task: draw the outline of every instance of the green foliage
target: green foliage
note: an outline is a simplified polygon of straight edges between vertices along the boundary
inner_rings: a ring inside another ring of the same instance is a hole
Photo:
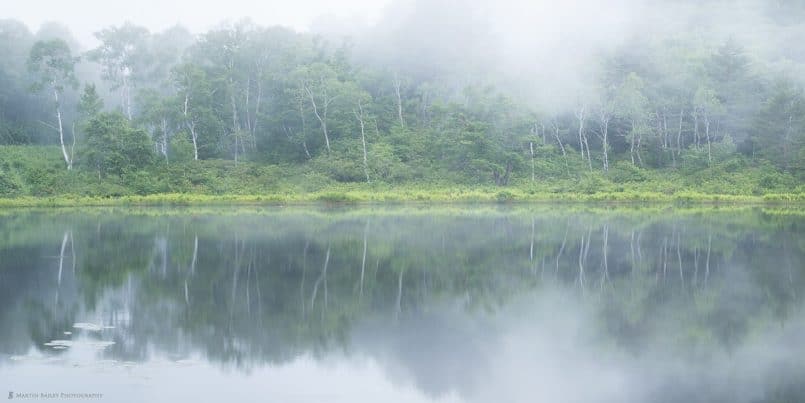
[[[60,39],[54,39],[52,40],[36,42],[31,49],[27,64],[30,71],[37,75],[38,79],[33,84],[33,89],[39,91],[50,86],[52,90],[61,93],[68,86],[74,87],[78,84],[75,75],[75,65],[78,59],[73,57],[70,49],[66,42]]]
[[[170,144],[170,154],[169,158],[172,163],[187,163],[193,160],[194,157],[192,141],[187,138],[189,137],[186,133],[182,132],[173,137]]]
[[[637,183],[647,181],[647,176],[643,169],[625,161],[618,161],[610,167],[608,176],[612,182],[620,184],[629,183]]]
[[[365,176],[358,155],[351,155],[344,153],[333,153],[323,155],[316,157],[312,163],[313,169],[326,175],[332,179],[339,182],[356,182],[365,181]]]
[[[536,106],[488,84],[496,78],[468,81],[464,65],[424,66],[420,73],[400,70],[398,65],[360,64],[349,55],[350,47],[329,44],[310,35],[281,28],[261,28],[247,22],[224,25],[196,37],[178,27],[158,34],[128,23],[98,32],[99,45],[86,55],[101,68],[105,86],[114,90],[107,103],[126,114],[107,113],[91,75],[78,69],[67,40],[59,39],[36,42],[26,28],[0,21],[0,49],[8,57],[0,61],[0,144],[56,144],[53,97],[64,121],[65,153],[72,154],[71,139],[76,138],[76,170],[68,174],[50,150],[37,164],[26,155],[8,155],[21,166],[1,169],[4,195],[45,196],[72,194],[121,196],[184,193],[212,195],[349,193],[358,191],[360,200],[375,200],[361,184],[378,185],[389,199],[462,200],[531,199],[547,195],[586,199],[698,198],[700,194],[757,197],[798,192],[805,178],[805,103],[801,84],[744,49],[742,43],[681,33],[675,37],[635,38],[598,55],[592,67],[600,70],[590,91],[579,91],[574,102]],[[20,89],[33,81],[41,91],[32,94]],[[442,187],[474,190],[427,194]],[[84,81],[83,93],[73,92],[78,77]]]
[[[13,197],[18,195],[21,189],[21,187],[15,178],[8,174],[2,170],[0,170],[0,197]]]
[[[104,106],[103,101],[98,94],[94,84],[89,84],[85,86],[78,105],[78,113],[82,120],[87,120],[96,116],[102,111]]]
[[[88,121],[85,131],[86,140],[82,148],[82,167],[87,170],[91,170],[97,172],[99,176],[110,173],[119,175],[131,170],[143,168],[152,162],[154,157],[152,148],[147,133],[140,129],[133,128],[122,114],[116,113],[103,113]]]

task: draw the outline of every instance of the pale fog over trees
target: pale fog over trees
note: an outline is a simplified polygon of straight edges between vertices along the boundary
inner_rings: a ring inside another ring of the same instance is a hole
[[[280,175],[297,168],[331,182],[393,182],[442,180],[503,186],[549,178],[572,178],[588,173],[629,181],[651,170],[667,170],[689,176],[704,170],[715,176],[756,167],[766,173],[757,185],[771,189],[790,188],[801,182],[805,166],[805,3],[797,0],[678,1],[636,0],[548,2],[415,0],[386,3],[372,19],[358,19],[326,9],[304,29],[257,23],[263,18],[244,8],[243,15],[204,29],[179,26],[149,30],[150,20],[138,20],[98,27],[88,39],[86,29],[55,21],[34,28],[10,17],[0,21],[0,145],[58,145],[64,170],[78,170],[99,180],[109,177],[129,178],[138,172],[172,177],[171,166],[201,160],[230,160],[260,167],[281,166]],[[26,179],[9,174],[13,168],[0,168],[0,191],[21,193]],[[167,179],[164,190],[179,186]]]

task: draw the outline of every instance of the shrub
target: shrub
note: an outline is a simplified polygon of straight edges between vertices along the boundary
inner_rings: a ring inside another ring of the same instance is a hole
[[[0,171],[0,195],[5,197],[14,196],[18,195],[21,189],[21,187],[14,178],[2,171]]]
[[[627,161],[617,161],[610,167],[609,174],[610,180],[615,183],[635,183],[647,181],[647,175],[643,170]]]

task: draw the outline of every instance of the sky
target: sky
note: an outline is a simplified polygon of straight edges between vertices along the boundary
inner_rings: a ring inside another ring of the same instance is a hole
[[[87,46],[95,45],[93,33],[105,27],[129,21],[146,27],[152,31],[159,31],[178,24],[184,26],[194,32],[203,32],[225,21],[235,21],[246,17],[262,25],[283,25],[302,31],[307,30],[319,17],[332,15],[342,19],[358,20],[370,24],[381,15],[389,0],[178,0],[0,0],[0,18],[19,19],[35,31],[44,22],[55,21],[65,24],[73,31],[78,41]]]

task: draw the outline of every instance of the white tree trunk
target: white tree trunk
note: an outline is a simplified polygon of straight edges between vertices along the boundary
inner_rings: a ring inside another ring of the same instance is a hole
[[[326,92],[325,91],[324,98],[322,109],[322,113],[319,112],[319,109],[312,91],[308,85],[304,85],[304,89],[308,95],[313,109],[314,114],[320,123],[323,134],[325,139],[326,147],[328,154],[331,150],[328,131],[327,128],[327,113],[328,105],[332,101],[328,100]]]
[[[73,163],[72,158],[67,151],[67,149],[64,140],[64,134],[62,116],[60,106],[59,93],[57,89],[54,89],[54,94],[56,105],[56,115],[58,123],[58,128],[61,148],[68,170],[71,170]]]
[[[533,142],[529,142],[531,158],[532,182],[535,182],[535,170],[534,151]]]
[[[710,120],[709,115],[706,111],[704,114],[705,124],[705,134],[707,143],[708,159],[708,166],[712,165],[711,139],[710,132]]]
[[[569,171],[569,167],[567,159],[566,151],[559,135],[560,130],[558,124],[559,123],[553,122],[553,134],[559,145],[563,156],[568,176],[570,175]]]
[[[600,136],[602,141],[603,161],[603,168],[604,172],[608,172],[609,165],[608,156],[608,151],[609,147],[608,142],[608,128],[609,122],[611,118],[609,112],[603,108],[599,112]]]
[[[368,161],[366,141],[365,132],[365,122],[364,111],[360,99],[357,104],[358,108],[354,113],[356,117],[359,122],[361,131],[361,137],[363,149],[363,165],[367,183],[369,183],[370,179],[368,167]]]
[[[579,123],[578,135],[579,141],[579,150],[583,159],[585,155],[583,135],[585,115],[585,106],[582,104],[576,112],[576,117]]]
[[[405,126],[402,104],[401,93],[401,82],[396,73],[395,75],[393,84],[396,96],[397,104],[398,120],[399,118],[400,125],[403,129]]]
[[[198,160],[198,147],[197,140],[198,136],[195,130],[195,124],[190,118],[188,113],[189,99],[189,93],[186,93],[184,105],[184,111],[185,123],[187,127],[190,132],[193,145],[194,153],[194,160]]]

